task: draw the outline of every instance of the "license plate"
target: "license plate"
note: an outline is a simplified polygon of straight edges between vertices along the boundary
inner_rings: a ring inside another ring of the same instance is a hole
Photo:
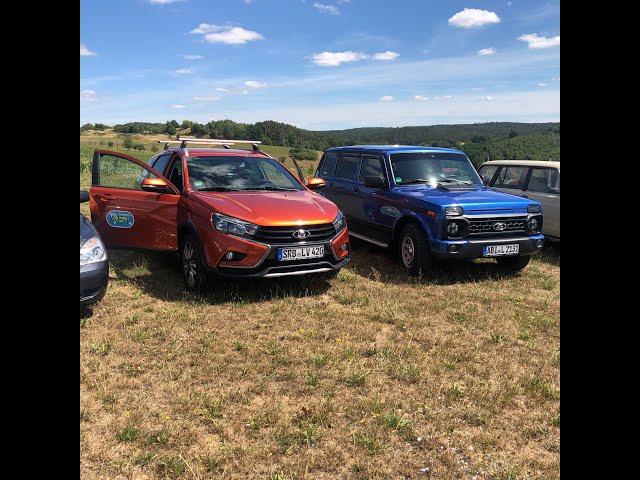
[[[492,256],[513,255],[517,255],[519,252],[519,244],[509,244],[507,245],[487,245],[483,247],[483,256]]]
[[[308,247],[285,248],[279,248],[277,252],[277,261],[288,261],[320,258],[324,256],[324,246],[306,246]]]

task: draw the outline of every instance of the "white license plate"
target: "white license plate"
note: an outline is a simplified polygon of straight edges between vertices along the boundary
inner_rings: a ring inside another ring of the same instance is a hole
[[[519,251],[519,244],[509,244],[507,245],[489,245],[483,246],[483,256],[491,256],[514,255],[518,255]]]
[[[285,248],[279,248],[277,252],[277,261],[288,261],[320,258],[324,256],[324,246],[305,246],[307,247]]]

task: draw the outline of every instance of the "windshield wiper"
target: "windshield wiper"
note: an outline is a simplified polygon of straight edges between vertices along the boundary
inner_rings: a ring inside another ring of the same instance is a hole
[[[244,191],[258,190],[277,191],[297,191],[297,189],[293,188],[274,186],[262,186],[264,187],[260,187],[241,189]]]
[[[413,179],[409,181],[405,181],[400,184],[404,185],[410,184],[427,183],[433,183],[433,181],[428,179]]]
[[[402,183],[402,185],[412,184],[425,183],[433,183],[437,184],[444,183],[450,183],[473,184],[469,181],[465,181],[451,178],[445,178],[439,179],[415,179],[408,181]]]
[[[224,192],[235,191],[239,191],[239,189],[234,189],[229,187],[221,186],[212,186],[208,187],[204,187],[197,190],[200,191],[217,191]]]

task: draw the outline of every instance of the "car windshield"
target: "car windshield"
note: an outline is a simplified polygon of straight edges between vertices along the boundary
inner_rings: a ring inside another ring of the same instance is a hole
[[[189,182],[192,189],[200,191],[244,191],[253,190],[286,191],[303,190],[302,186],[288,170],[273,159],[266,157],[230,156],[205,156],[203,157],[191,157],[187,159]]]
[[[441,184],[455,184],[482,185],[482,181],[469,160],[464,154],[437,152],[412,152],[410,153],[397,153],[390,156],[393,174],[397,185],[403,185],[424,183],[434,186]]]

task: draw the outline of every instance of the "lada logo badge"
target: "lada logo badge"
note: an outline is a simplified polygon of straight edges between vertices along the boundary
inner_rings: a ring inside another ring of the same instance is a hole
[[[300,229],[293,232],[292,236],[297,239],[304,239],[310,236],[311,234],[308,230]]]
[[[502,231],[506,229],[507,227],[508,226],[504,223],[502,222],[498,222],[493,225],[493,229],[496,231]]]

